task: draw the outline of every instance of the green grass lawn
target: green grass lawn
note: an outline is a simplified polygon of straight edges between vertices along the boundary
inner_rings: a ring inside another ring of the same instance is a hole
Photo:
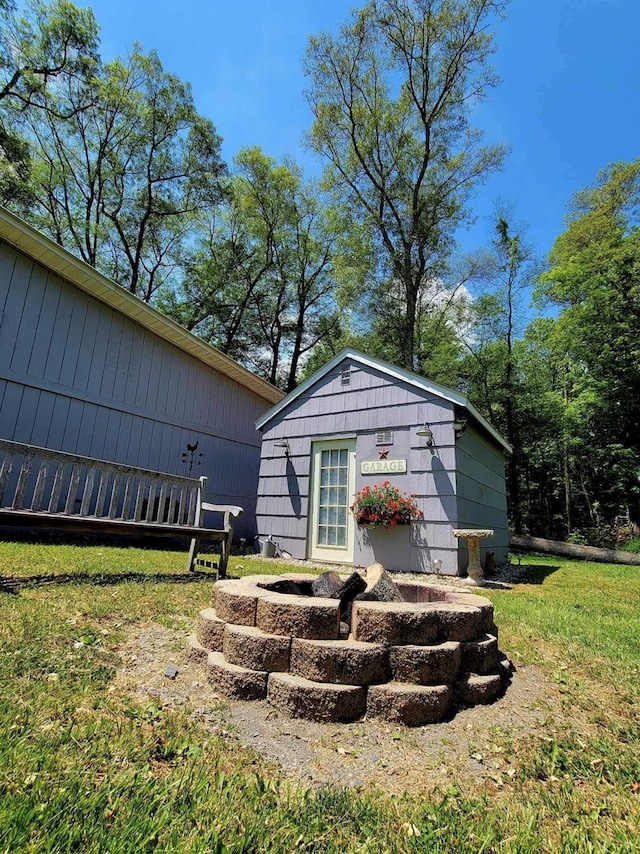
[[[185,574],[183,552],[0,542],[0,852],[347,852],[638,852],[640,788],[640,568],[529,558],[529,579],[508,591],[488,591],[495,605],[501,647],[519,664],[536,664],[553,684],[561,701],[541,731],[514,734],[513,776],[489,794],[452,773],[449,787],[425,797],[387,795],[379,791],[292,787],[253,751],[216,738],[186,714],[144,704],[114,688],[119,645],[135,625],[171,624],[193,618],[209,603],[212,579]],[[231,558],[229,574],[283,570],[283,566]]]

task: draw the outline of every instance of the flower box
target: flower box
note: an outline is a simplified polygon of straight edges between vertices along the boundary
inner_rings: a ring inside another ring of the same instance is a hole
[[[350,509],[354,513],[357,525],[368,528],[392,528],[409,525],[414,520],[423,518],[423,512],[419,510],[414,500],[415,495],[401,492],[387,480],[381,484],[370,486],[366,485],[356,493],[354,501]]]

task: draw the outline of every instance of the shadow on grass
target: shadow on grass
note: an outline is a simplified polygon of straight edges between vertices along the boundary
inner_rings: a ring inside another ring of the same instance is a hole
[[[24,576],[19,577],[11,576],[0,576],[0,593],[19,594],[21,589],[79,584],[89,584],[97,586],[107,586],[119,584],[123,582],[130,582],[154,584],[168,582],[179,584],[187,584],[204,581],[216,581],[216,572],[208,572],[194,571],[187,573],[152,573],[130,572],[104,573],[77,573]]]
[[[509,583],[513,585],[522,584],[542,584],[546,578],[561,568],[557,565],[522,564],[517,567],[518,571],[516,576],[509,579]]]
[[[120,536],[116,534],[109,534],[88,532],[76,533],[64,531],[24,529],[10,526],[0,526],[0,540],[20,543],[42,545],[62,545],[131,548],[153,551],[188,552],[189,537],[164,537],[160,540],[156,537],[140,535],[132,535]],[[206,541],[202,540],[201,545],[201,553],[207,552]]]

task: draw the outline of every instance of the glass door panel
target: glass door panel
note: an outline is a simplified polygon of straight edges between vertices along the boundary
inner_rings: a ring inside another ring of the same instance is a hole
[[[312,458],[313,464],[310,524],[311,542],[310,557],[332,561],[351,562],[353,558],[353,529],[354,521],[349,509],[354,487],[355,465],[355,440],[344,440],[340,442],[314,442]]]

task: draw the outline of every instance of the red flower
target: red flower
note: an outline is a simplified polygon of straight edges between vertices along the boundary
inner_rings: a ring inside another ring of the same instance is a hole
[[[410,524],[412,520],[423,518],[423,512],[418,509],[413,500],[414,496],[410,496],[405,492],[401,493],[396,487],[391,485],[389,481],[385,481],[380,485],[376,484],[372,487],[367,485],[355,494],[351,510],[354,514],[358,523],[378,527],[385,527]]]

